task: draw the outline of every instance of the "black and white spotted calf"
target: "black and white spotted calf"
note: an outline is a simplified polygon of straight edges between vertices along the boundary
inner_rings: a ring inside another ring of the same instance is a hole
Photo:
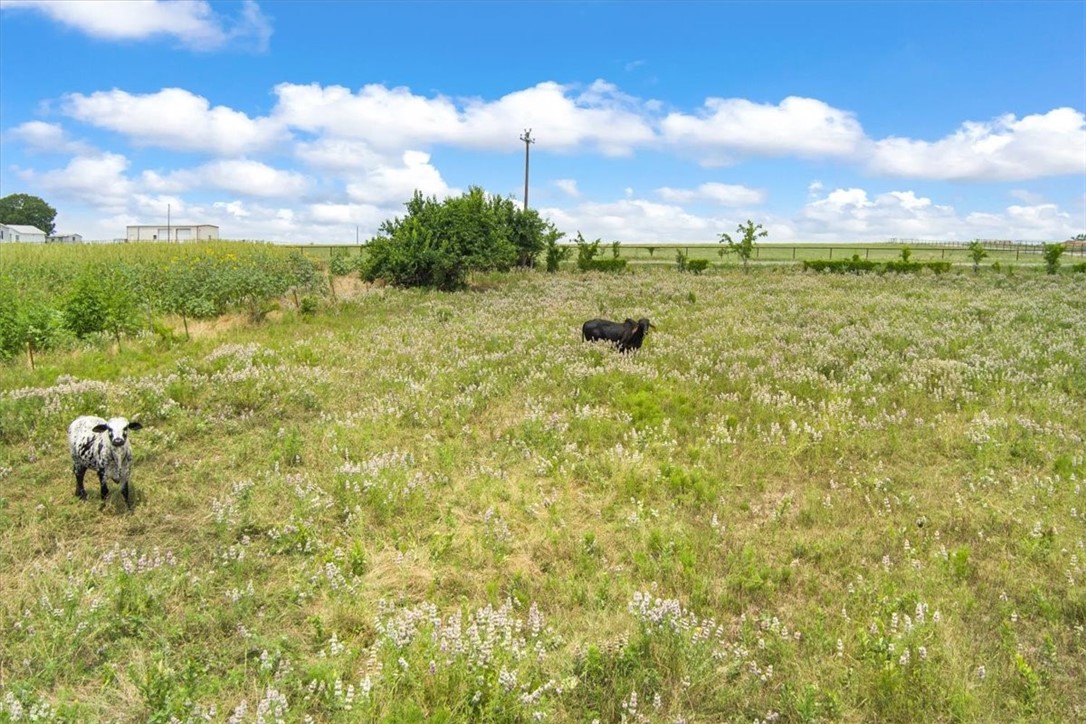
[[[98,475],[102,500],[108,496],[107,478],[119,483],[126,502],[130,507],[129,488],[132,454],[128,439],[128,431],[141,429],[141,424],[122,417],[115,417],[108,420],[94,416],[81,416],[72,422],[68,429],[68,437],[76,483],[76,496],[85,500],[87,496],[84,486],[84,477],[87,470],[94,470]]]

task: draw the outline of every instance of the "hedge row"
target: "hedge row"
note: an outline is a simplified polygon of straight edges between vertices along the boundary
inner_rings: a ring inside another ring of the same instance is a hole
[[[916,273],[926,269],[938,274],[946,273],[951,269],[951,263],[946,261],[933,261],[925,262],[899,261],[878,262],[866,259],[861,259],[857,254],[849,259],[827,260],[804,260],[803,269],[821,272],[840,273],[861,273],[865,272],[892,273]]]

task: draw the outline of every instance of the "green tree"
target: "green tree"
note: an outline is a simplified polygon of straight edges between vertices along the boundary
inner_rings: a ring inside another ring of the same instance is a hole
[[[988,254],[984,247],[982,242],[978,240],[974,240],[968,244],[969,253],[972,260],[974,273],[978,273],[980,262],[989,255]]]
[[[56,209],[37,196],[19,193],[6,196],[0,199],[0,224],[16,224],[33,226],[43,231],[48,235],[52,235],[55,230]]]
[[[1065,249],[1064,243],[1044,243],[1042,246],[1042,255],[1045,261],[1046,270],[1048,274],[1056,274],[1059,267],[1059,260]]]
[[[749,271],[749,260],[753,254],[756,238],[768,237],[768,231],[763,228],[761,224],[754,224],[749,218],[745,224],[739,224],[736,232],[742,236],[741,240],[737,243],[728,233],[722,233],[719,243],[727,243],[729,252],[734,251],[743,262],[744,271]]]
[[[510,198],[492,197],[491,202],[492,208],[504,227],[504,233],[516,249],[516,267],[534,267],[540,254],[547,250],[549,234],[558,233],[556,228],[549,222],[541,218],[535,209],[524,209]]]

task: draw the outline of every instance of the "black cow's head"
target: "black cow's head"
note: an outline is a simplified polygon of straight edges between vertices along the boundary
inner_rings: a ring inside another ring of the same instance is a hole
[[[638,322],[634,323],[631,319],[627,319],[624,324],[625,330],[619,344],[620,351],[626,352],[632,349],[640,349],[649,328],[655,328],[647,318],[641,318]]]

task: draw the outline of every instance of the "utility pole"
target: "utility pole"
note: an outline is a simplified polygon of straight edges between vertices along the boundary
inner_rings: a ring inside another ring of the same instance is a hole
[[[529,151],[530,145],[536,141],[530,137],[531,129],[527,129],[519,139],[525,143],[525,170],[524,197],[523,202],[525,211],[528,207],[529,168]]]

